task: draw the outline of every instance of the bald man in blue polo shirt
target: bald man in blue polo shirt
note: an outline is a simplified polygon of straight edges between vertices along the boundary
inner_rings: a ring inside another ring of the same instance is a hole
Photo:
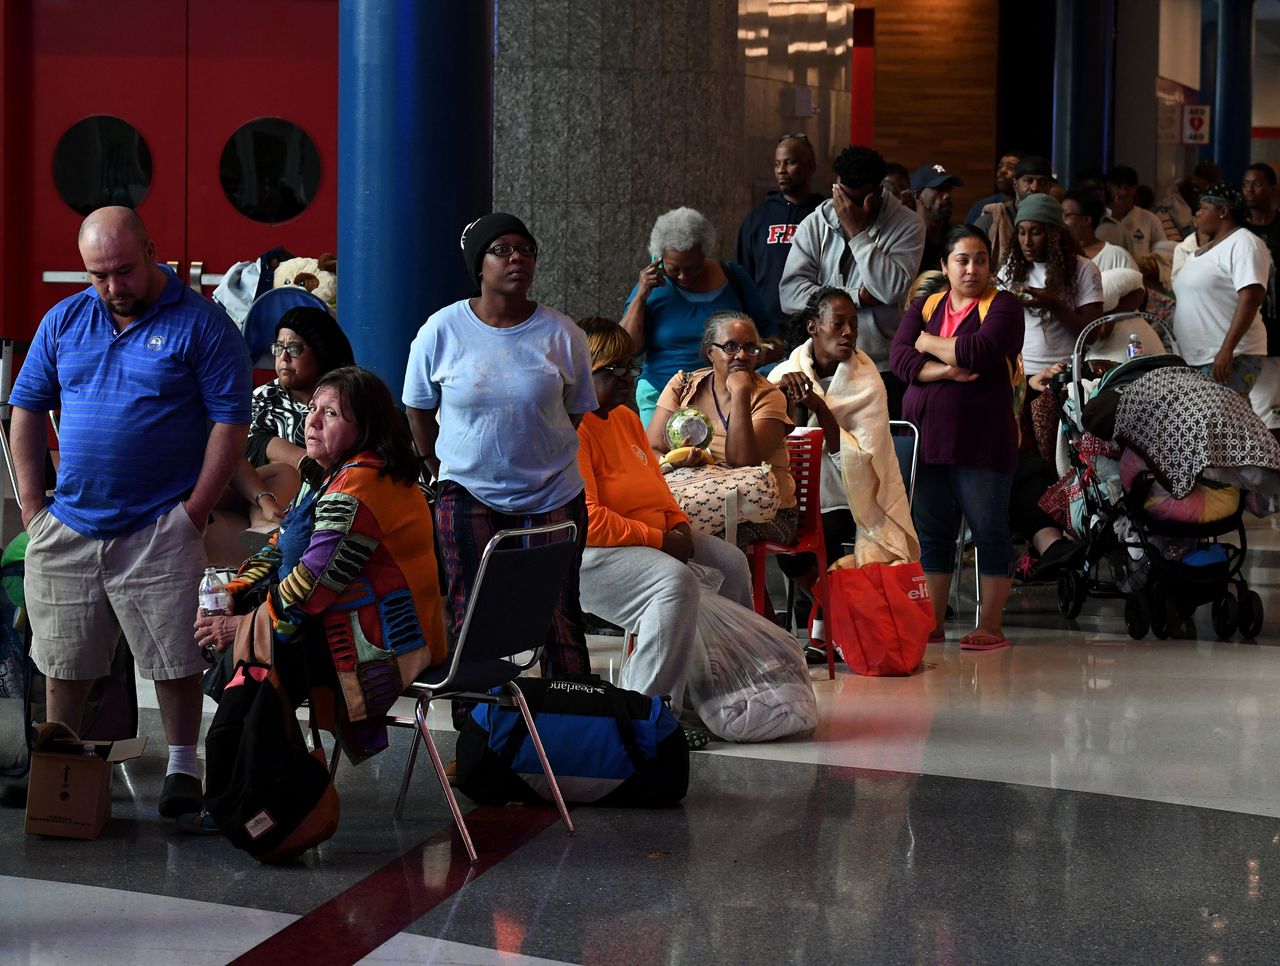
[[[251,364],[245,342],[225,313],[156,262],[156,249],[139,217],[129,208],[109,207],[95,211],[83,222],[77,243],[93,287],[59,302],[44,317],[12,391],[12,443],[24,524],[29,534],[25,584],[34,662],[47,677],[47,718],[79,729],[92,682],[108,673],[115,642],[123,631],[141,676],[154,681],[170,759],[158,811],[167,818],[202,810],[202,791],[196,759],[202,704],[201,675],[205,666],[193,636],[197,589],[204,565],[202,536],[210,511],[243,455],[250,418]],[[61,408],[59,479],[51,501],[45,497],[46,411]]]

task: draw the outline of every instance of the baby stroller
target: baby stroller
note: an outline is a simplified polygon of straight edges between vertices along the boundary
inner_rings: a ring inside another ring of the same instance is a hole
[[[1162,352],[1138,355],[1106,371],[1091,390],[1086,390],[1085,344],[1090,332],[1101,326],[1151,316],[1130,312],[1106,315],[1085,328],[1077,339],[1070,369],[1057,379],[1071,385],[1060,425],[1073,478],[1069,491],[1072,527],[1085,544],[1083,564],[1060,574],[1057,591],[1058,610],[1067,619],[1075,619],[1087,598],[1124,598],[1125,629],[1133,639],[1142,639],[1150,629],[1160,639],[1195,636],[1193,616],[1198,606],[1212,604],[1212,627],[1219,638],[1228,639],[1238,631],[1246,640],[1256,637],[1263,625],[1263,601],[1241,575],[1248,547],[1243,518],[1246,494],[1236,489],[1234,508],[1217,518],[1198,523],[1154,517],[1148,500],[1159,483],[1149,468],[1130,474],[1128,487],[1121,484],[1120,445],[1127,441],[1117,439],[1117,411],[1122,393],[1135,392],[1131,402],[1143,400],[1146,387],[1167,381],[1175,369],[1191,380],[1202,379],[1180,356]],[[1231,497],[1215,494],[1218,506]],[[1218,540],[1233,533],[1236,543]]]

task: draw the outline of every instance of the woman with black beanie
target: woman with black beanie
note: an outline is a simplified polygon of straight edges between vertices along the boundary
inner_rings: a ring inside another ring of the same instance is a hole
[[[577,426],[583,415],[598,408],[585,334],[568,317],[529,298],[538,256],[537,242],[520,218],[500,211],[482,217],[464,228],[460,244],[469,273],[479,284],[479,295],[444,307],[427,319],[412,344],[402,393],[417,448],[427,470],[439,482],[434,517],[446,583],[449,637],[456,642],[484,547],[497,530],[574,521],[577,525],[578,559],[566,580],[544,651],[545,670],[552,675],[590,671],[578,589],[578,566],[587,531],[584,485],[577,464]]]

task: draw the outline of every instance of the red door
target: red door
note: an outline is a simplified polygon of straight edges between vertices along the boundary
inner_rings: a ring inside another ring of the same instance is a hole
[[[313,257],[336,250],[338,0],[190,0],[187,127],[188,158],[186,266],[203,261],[205,273],[220,274],[237,261],[251,260],[275,246],[283,246],[296,255]],[[233,137],[232,153],[239,157],[244,184],[233,188],[238,203],[255,213],[251,218],[232,205],[222,182],[222,160]],[[306,163],[306,184],[295,174],[299,160]],[[316,164],[297,156],[313,151]],[[291,173],[282,182],[277,178],[279,169]],[[275,191],[288,197],[269,197]]]
[[[185,282],[193,263],[201,263],[206,278],[280,244],[302,256],[336,249],[337,0],[188,0],[64,0],[58,3],[16,0],[0,7],[0,73],[4,83],[0,114],[0,176],[6,192],[0,224],[0,259],[9,291],[0,303],[0,335],[28,340],[48,307],[83,285],[75,235],[85,213],[103,204],[132,203],[146,223],[164,261],[176,263]]]

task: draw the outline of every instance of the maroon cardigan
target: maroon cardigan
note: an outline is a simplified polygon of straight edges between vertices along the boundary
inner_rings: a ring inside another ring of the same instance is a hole
[[[985,320],[980,325],[977,300],[956,331],[955,355],[959,366],[979,374],[977,381],[961,383],[950,380],[920,383],[915,379],[926,362],[934,359],[917,351],[913,345],[922,330],[939,336],[944,312],[941,302],[928,322],[922,318],[923,298],[912,304],[905,313],[889,348],[892,372],[908,384],[903,403],[904,418],[918,425],[921,434],[920,459],[923,463],[965,466],[1013,474],[1017,464],[1018,440],[1009,367],[1021,351],[1024,335],[1024,310],[1016,298],[1007,292],[1000,292],[993,298]]]

